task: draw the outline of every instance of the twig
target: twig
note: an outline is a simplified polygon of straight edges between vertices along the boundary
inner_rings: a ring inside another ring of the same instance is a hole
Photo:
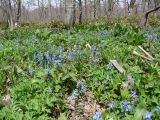
[[[139,48],[140,49],[150,58],[153,60],[155,59],[146,51],[140,46],[138,46]]]
[[[154,60],[153,59],[146,57],[140,54],[134,50],[133,53],[133,54],[141,57],[150,61]]]

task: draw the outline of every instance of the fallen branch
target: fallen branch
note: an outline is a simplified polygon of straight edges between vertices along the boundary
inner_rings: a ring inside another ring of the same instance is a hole
[[[124,73],[125,75],[125,71],[124,68],[116,61],[118,60],[111,60],[110,62],[117,68],[120,73]]]
[[[140,22],[140,26],[142,27],[146,26],[148,18],[148,15],[153,12],[158,10],[159,8],[160,10],[160,5],[146,12],[142,17],[141,21]]]
[[[147,57],[140,54],[134,50],[133,53],[133,54],[143,58],[148,60],[150,61],[154,60],[152,59]]]
[[[140,46],[138,46],[139,48],[140,49],[150,58],[153,60],[155,59],[146,51]]]

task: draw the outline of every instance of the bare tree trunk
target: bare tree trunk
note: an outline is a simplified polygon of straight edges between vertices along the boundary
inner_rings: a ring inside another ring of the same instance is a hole
[[[96,19],[96,0],[94,0],[94,13],[93,11],[94,15],[94,19]]]
[[[156,10],[160,9],[160,5],[146,12],[143,16],[140,22],[140,26],[142,27],[146,26],[148,18],[148,15],[153,12],[158,11]]]
[[[108,16],[109,18],[112,14],[113,10],[113,0],[108,0]]]
[[[40,21],[42,16],[41,15],[41,9],[40,4],[40,0],[38,0],[38,11],[39,15],[39,19]]]
[[[14,23],[12,13],[12,9],[11,2],[12,1],[8,0],[8,21],[10,30],[13,30],[14,28]]]
[[[65,23],[69,25],[71,28],[75,23],[75,7],[76,3],[75,5],[75,0],[66,0],[66,4],[67,8],[66,12]]]
[[[143,14],[145,12],[146,2],[145,0],[142,0],[142,8]]]
[[[15,27],[18,25],[21,14],[21,0],[17,0],[16,3],[17,8],[16,6],[17,9],[15,23]]]
[[[96,17],[98,17],[98,19],[101,15],[101,8],[100,1],[102,0],[96,0]]]
[[[51,0],[48,0],[49,13],[49,19],[52,20],[52,9]]]
[[[78,0],[79,2],[79,13],[80,11],[79,18],[79,23],[82,23],[82,0]]]
[[[85,7],[84,5],[85,9],[85,21],[89,20],[88,19],[87,12],[87,0],[83,1],[85,2]]]

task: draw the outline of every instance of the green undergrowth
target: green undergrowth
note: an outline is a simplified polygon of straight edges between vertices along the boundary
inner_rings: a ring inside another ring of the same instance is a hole
[[[0,119],[11,120],[36,120],[67,119],[67,114],[69,109],[65,102],[75,89],[77,89],[77,83],[80,79],[84,83],[87,91],[91,91],[98,102],[105,110],[103,113],[103,119],[106,120],[110,119],[121,120],[143,120],[145,111],[149,111],[152,112],[152,118],[156,120],[160,117],[158,112],[155,108],[160,105],[159,101],[160,101],[159,81],[160,77],[160,51],[159,47],[160,45],[159,36],[160,38],[159,28],[154,28],[150,27],[145,29],[142,29],[136,26],[132,26],[121,24],[111,24],[102,22],[102,23],[78,25],[71,29],[57,28],[46,28],[26,27],[18,28],[12,31],[6,30],[4,34],[0,36],[0,98]],[[138,49],[137,45],[140,45],[153,56],[156,60],[149,61],[133,54],[134,50],[143,55],[143,52]],[[126,72],[125,74],[121,74],[117,69],[110,64],[110,60],[116,60],[122,65]],[[131,107],[127,112],[120,104],[124,100],[129,101]],[[106,106],[114,100],[114,109],[110,109]],[[134,98],[130,91],[136,91],[136,97]],[[83,91],[78,94],[83,98]],[[132,83],[128,81],[129,77],[132,78]],[[7,96],[9,96],[7,100],[3,99]]]

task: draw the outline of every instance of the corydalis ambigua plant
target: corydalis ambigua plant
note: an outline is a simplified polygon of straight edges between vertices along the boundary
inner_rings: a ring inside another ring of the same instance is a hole
[[[152,120],[152,112],[146,111],[144,115],[144,120]]]
[[[137,98],[137,94],[136,91],[131,91],[131,95],[134,99]]]
[[[79,80],[77,83],[76,87],[81,89],[81,92],[85,92],[86,91],[86,87],[84,83],[82,82],[84,81]]]
[[[108,66],[107,64],[107,69],[112,69],[113,67],[113,66],[112,62],[109,62]]]
[[[158,112],[160,112],[160,106],[157,106],[155,110]]]
[[[68,58],[68,60],[71,60],[73,55],[72,56],[72,52],[70,48],[67,50]]]
[[[113,110],[115,105],[115,102],[113,101],[107,105],[110,110]]]
[[[33,70],[30,68],[28,68],[28,75],[33,76]]]
[[[93,116],[93,119],[91,120],[102,120],[102,113],[100,112],[95,112]]]
[[[121,104],[121,109],[123,109],[128,112],[131,108],[131,103],[129,101],[125,100],[123,101],[121,101],[120,106]]]
[[[68,99],[73,99],[77,98],[79,94],[77,90],[74,90],[71,95],[71,96],[68,97]]]

